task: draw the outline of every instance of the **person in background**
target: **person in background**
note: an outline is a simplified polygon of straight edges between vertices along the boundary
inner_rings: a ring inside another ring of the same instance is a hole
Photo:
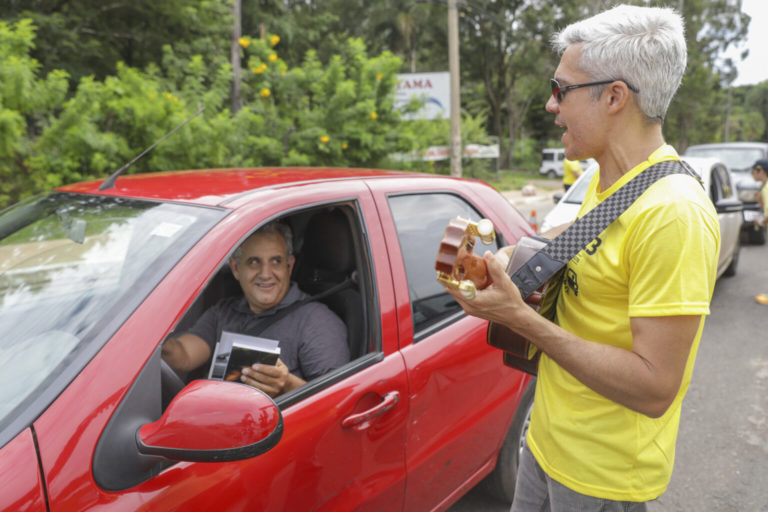
[[[571,186],[583,172],[580,162],[577,160],[571,160],[567,159],[564,159],[563,170],[564,171],[563,178],[563,187],[566,192]]]
[[[761,184],[761,189],[756,195],[755,199],[760,205],[763,210],[763,218],[755,220],[755,229],[759,229],[768,223],[768,186],[765,185],[768,181],[768,159],[759,159],[754,164],[751,171],[754,179]],[[764,305],[768,305],[768,294],[761,293],[755,296],[756,302]]]
[[[672,473],[683,398],[687,392],[715,282],[720,241],[718,217],[711,200],[698,180],[687,174],[671,174],[655,182],[603,232],[569,261],[557,298],[555,322],[546,319],[522,300],[518,289],[505,271],[508,248],[484,255],[492,283],[469,301],[456,291],[447,289],[467,313],[505,326],[533,343],[541,352],[530,424],[520,460],[512,512],[537,511],[646,511],[646,503],[665,493]],[[596,159],[599,173],[591,182],[578,215],[582,216],[621,189],[624,184],[659,162],[680,162],[676,150],[664,142],[662,126],[666,111],[685,74],[687,56],[683,19],[674,9],[621,5],[571,25],[553,36],[553,44],[562,57],[551,81],[552,93],[545,107],[564,130],[561,140],[568,160]]]

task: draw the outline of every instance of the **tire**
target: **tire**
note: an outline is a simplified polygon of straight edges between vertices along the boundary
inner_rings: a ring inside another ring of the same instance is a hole
[[[496,467],[479,485],[482,491],[496,499],[506,503],[511,503],[513,499],[520,457],[530,421],[530,417],[535,391],[536,379],[532,378],[522,396],[517,410],[498,456]]]
[[[547,177],[550,179],[554,179],[558,176],[557,175],[555,170],[549,170],[547,173]]]
[[[734,250],[731,262],[730,263],[723,273],[723,277],[731,277],[735,276],[739,259],[739,255],[741,247],[741,241],[737,238],[735,250]]]

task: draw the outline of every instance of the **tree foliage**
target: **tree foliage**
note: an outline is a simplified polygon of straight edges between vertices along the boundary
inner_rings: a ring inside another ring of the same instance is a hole
[[[220,58],[213,59],[215,66],[200,55],[185,57],[166,44],[159,65],[149,65],[144,71],[119,62],[115,74],[99,80],[91,76],[81,78],[69,95],[66,72],[53,71],[42,77],[39,63],[30,56],[36,30],[28,19],[14,24],[0,23],[0,202],[7,204],[33,192],[84,179],[105,177],[204,106],[204,113],[134,165],[136,170],[150,171],[186,168],[270,165],[317,165],[380,166],[392,152],[412,150],[417,136],[413,131],[398,129],[401,115],[394,108],[394,85],[401,61],[388,51],[369,59],[361,39],[349,39],[327,63],[320,60],[314,51],[309,50],[300,66],[289,66],[279,55],[280,36],[267,33],[265,38],[242,38],[241,43],[244,72],[243,85],[244,107],[234,115],[228,110],[231,75],[229,64]]]
[[[445,0],[242,0],[240,54],[242,109],[230,112],[233,72],[230,56],[233,21],[231,0],[78,0],[0,0],[0,81],[0,204],[6,204],[32,192],[72,181],[106,176],[204,106],[204,113],[135,165],[140,171],[193,167],[308,164],[317,165],[397,166],[388,156],[449,142],[448,121],[422,122],[402,121],[392,102],[397,73],[447,70],[447,13]],[[508,168],[521,158],[531,159],[541,147],[558,144],[559,131],[543,108],[549,96],[548,81],[559,59],[548,44],[553,33],[569,23],[614,5],[611,0],[457,0],[460,16],[462,130],[464,142],[483,142],[489,134],[502,142],[502,166]],[[765,139],[768,135],[768,84],[733,88],[734,62],[719,58],[725,48],[744,39],[750,18],[741,12],[739,0],[677,0],[686,20],[689,63],[682,86],[669,110],[664,129],[667,140],[682,150],[689,144],[727,139]],[[639,5],[668,5],[663,0],[624,0]],[[411,162],[408,167],[431,171],[430,164]]]

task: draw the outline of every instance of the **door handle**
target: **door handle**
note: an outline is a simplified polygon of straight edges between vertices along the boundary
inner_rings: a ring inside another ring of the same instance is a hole
[[[393,391],[383,395],[381,402],[372,408],[362,412],[348,416],[342,420],[342,427],[347,428],[354,428],[357,430],[363,430],[369,428],[373,419],[386,413],[392,409],[399,402],[399,392]]]

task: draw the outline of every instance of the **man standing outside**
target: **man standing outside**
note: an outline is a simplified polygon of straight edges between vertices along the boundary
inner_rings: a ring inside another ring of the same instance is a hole
[[[312,301],[301,304],[308,296],[290,279],[295,260],[292,251],[292,233],[288,225],[279,221],[273,221],[262,227],[246,239],[233,254],[229,261],[230,268],[243,292],[243,296],[223,299],[207,310],[187,333],[168,338],[162,346],[162,358],[176,371],[187,372],[198,368],[209,360],[222,331],[251,335],[277,340],[281,351],[276,365],[255,364],[243,370],[241,381],[259,389],[274,397],[297,388],[311,380],[347,363],[350,359],[346,329],[342,320],[323,304]],[[294,308],[286,314],[280,312],[286,308]],[[284,315],[276,321],[272,318],[278,314]]]
[[[580,162],[577,160],[570,160],[565,157],[563,165],[563,182],[564,190],[567,191],[573,184],[576,180],[583,173],[582,168]]]
[[[468,313],[505,325],[534,343],[542,351],[527,444],[522,453],[512,511],[612,510],[638,511],[665,491],[672,473],[682,400],[690,383],[695,357],[714,286],[720,241],[717,214],[701,185],[689,175],[672,174],[657,181],[586,248],[569,261],[567,270],[570,278],[561,286],[554,323],[539,315],[521,299],[519,292],[505,272],[504,252],[484,255],[493,283],[470,301],[449,290]],[[567,27],[552,38],[561,55],[546,108],[564,130],[561,140],[569,160],[596,159],[599,165],[578,215],[582,216],[654,163],[679,159],[676,151],[663,140],[662,125],[666,110],[681,81],[687,62],[683,20],[673,9],[622,5]]]

